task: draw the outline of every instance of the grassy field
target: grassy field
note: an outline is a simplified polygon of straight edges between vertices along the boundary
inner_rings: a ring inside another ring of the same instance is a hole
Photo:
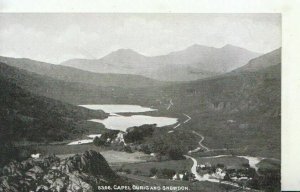
[[[243,164],[247,164],[248,162],[248,160],[243,158],[232,156],[225,156],[223,157],[214,158],[204,157],[205,158],[201,157],[196,158],[198,164],[202,164],[209,163],[212,165],[222,164],[226,166],[224,167],[231,167],[242,168],[243,166]]]
[[[177,181],[162,179],[154,179],[147,177],[128,174],[120,174],[121,177],[125,178],[130,182],[134,183],[135,185],[146,186],[184,186],[188,187],[188,191],[191,192],[217,192],[234,191],[239,192],[243,191],[247,191],[252,192],[252,190],[248,190],[238,189],[235,187],[219,183],[205,182],[207,181],[201,182],[197,182],[181,181]],[[253,192],[255,191],[254,189]]]
[[[263,169],[276,170],[280,171],[281,165],[280,161],[272,159],[264,159],[259,163],[256,165],[260,168],[258,169]]]
[[[42,145],[34,147],[35,151],[45,155],[50,154],[60,155],[73,154],[81,153],[87,150],[94,150],[98,152],[102,152],[103,151],[108,150],[108,148],[102,147],[98,147],[92,144],[73,145],[69,145],[66,144],[62,145]]]
[[[158,162],[149,162],[139,163],[125,164],[121,166],[112,167],[115,169],[122,167],[122,169],[127,169],[131,170],[132,173],[136,172],[140,173],[138,174],[144,176],[149,176],[150,170],[151,168],[162,169],[171,169],[176,171],[177,172],[185,171],[190,171],[191,167],[192,167],[193,163],[191,160],[187,159],[188,160],[173,160]]]
[[[101,153],[111,166],[112,165],[119,165],[125,163],[145,162],[146,161],[153,160],[153,157],[149,155],[139,152],[129,153],[118,151],[111,150],[113,149],[109,147],[99,147],[92,144],[83,144],[81,145],[42,145],[34,147],[35,151],[44,155],[54,154],[59,157],[61,158],[65,158],[73,155],[85,152],[87,150],[93,150],[98,152]]]
[[[139,152],[130,153],[114,151],[113,150],[109,150],[107,151],[102,151],[101,153],[111,166],[118,166],[122,164],[133,163],[137,163],[149,161],[153,160],[152,156]]]

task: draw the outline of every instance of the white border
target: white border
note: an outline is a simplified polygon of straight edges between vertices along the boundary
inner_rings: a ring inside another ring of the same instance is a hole
[[[282,43],[283,50],[282,79],[282,156],[282,190],[300,190],[300,136],[300,128],[296,127],[300,125],[300,105],[299,101],[300,97],[300,69],[298,61],[300,61],[300,53],[299,49],[300,43],[299,33],[300,35],[300,1],[294,0],[35,0],[0,0],[0,12],[108,12],[128,12],[143,13],[141,12],[153,13],[157,12],[162,13],[282,13],[283,38]]]

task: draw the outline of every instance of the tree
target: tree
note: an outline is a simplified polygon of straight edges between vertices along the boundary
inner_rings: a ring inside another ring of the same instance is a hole
[[[215,166],[218,168],[225,168],[225,165],[221,163],[219,163]]]
[[[133,153],[133,152],[130,146],[126,145],[128,146],[123,146],[123,150],[128,153]]]
[[[94,145],[99,146],[105,145],[106,141],[106,140],[100,137],[99,139],[99,137],[95,137],[95,139],[93,141]]]
[[[150,169],[150,176],[152,176],[156,175],[157,171],[158,172],[157,168],[153,167]]]
[[[177,160],[184,159],[184,158],[182,150],[181,150],[178,148],[170,148],[168,151],[168,156],[173,160]]]
[[[227,175],[225,175],[223,180],[226,181],[231,181],[231,179],[228,173],[225,174]]]
[[[163,177],[169,179],[171,179],[176,173],[176,171],[171,169],[165,169],[167,168],[161,170],[161,172]]]

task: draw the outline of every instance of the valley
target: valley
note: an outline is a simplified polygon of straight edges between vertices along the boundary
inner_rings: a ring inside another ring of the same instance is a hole
[[[98,152],[105,158],[109,166],[122,178],[131,182],[158,185],[182,185],[197,189],[204,187],[206,191],[224,191],[242,188],[248,191],[263,190],[270,180],[278,181],[278,162],[280,162],[280,106],[281,62],[280,57],[281,49],[266,55],[268,63],[259,69],[258,63],[265,63],[264,55],[250,60],[250,66],[242,70],[235,70],[197,80],[165,82],[131,74],[122,75],[114,74],[104,77],[100,73],[81,72],[71,67],[57,66],[24,59],[1,58],[0,74],[1,78],[1,97],[1,134],[1,141],[5,147],[8,143],[19,149],[25,149],[26,153],[39,153],[43,156],[54,154],[62,161],[90,150]],[[186,174],[184,178],[177,178],[173,180],[173,176]],[[5,164],[14,157],[10,157],[0,162]],[[4,147],[1,152],[4,156],[8,154]],[[264,184],[258,181],[263,178]],[[20,160],[27,156],[23,154]],[[269,57],[276,57],[271,61]],[[96,137],[89,138],[89,134]],[[59,74],[55,71],[64,71]],[[83,77],[78,76],[82,73]]]

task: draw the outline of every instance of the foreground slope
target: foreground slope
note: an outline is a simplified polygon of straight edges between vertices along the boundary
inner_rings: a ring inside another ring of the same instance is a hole
[[[122,186],[130,184],[113,172],[102,155],[94,151],[90,150],[78,155],[78,154],[62,160],[54,156],[42,157],[38,159],[28,159],[21,162],[11,162],[10,164],[3,167],[3,172],[0,173],[0,191],[20,192],[21,191],[70,191],[74,192],[89,191],[98,191],[98,186],[109,186],[118,185]]]

